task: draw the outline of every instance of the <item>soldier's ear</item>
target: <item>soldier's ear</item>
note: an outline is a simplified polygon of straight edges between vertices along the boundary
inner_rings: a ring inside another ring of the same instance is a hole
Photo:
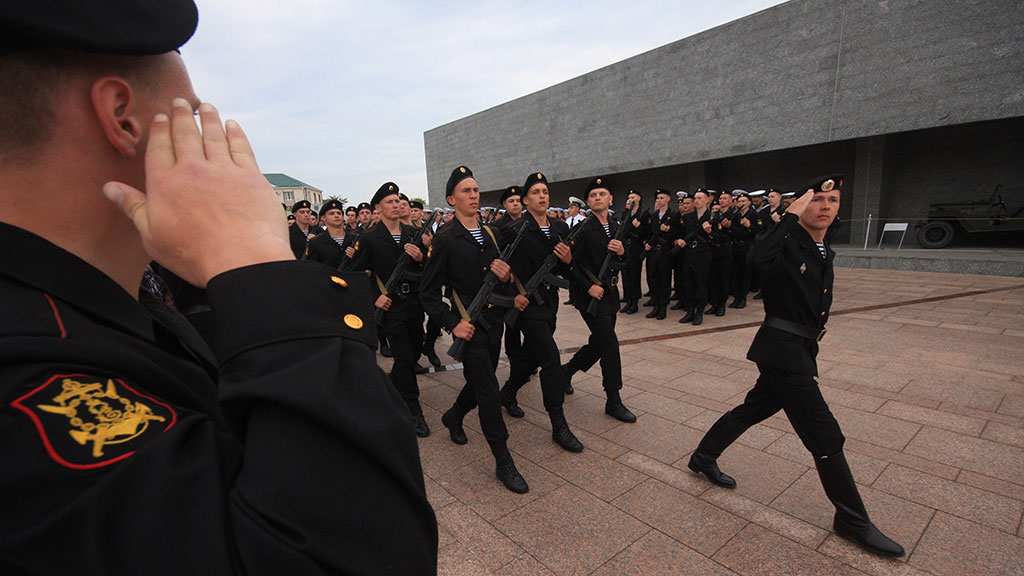
[[[139,155],[139,146],[143,136],[143,126],[138,114],[138,101],[130,84],[123,78],[116,76],[105,76],[94,81],[90,91],[91,102],[98,122],[108,141],[123,157],[130,159]]]

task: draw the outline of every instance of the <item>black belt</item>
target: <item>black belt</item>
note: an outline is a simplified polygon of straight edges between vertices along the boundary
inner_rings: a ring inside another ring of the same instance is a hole
[[[810,327],[778,317],[770,316],[766,316],[763,325],[774,328],[800,336],[818,341],[821,341],[827,331],[825,328],[818,329]]]
[[[614,275],[609,278],[609,282],[610,286],[615,287],[617,286],[618,282],[618,278],[619,278],[617,274]]]

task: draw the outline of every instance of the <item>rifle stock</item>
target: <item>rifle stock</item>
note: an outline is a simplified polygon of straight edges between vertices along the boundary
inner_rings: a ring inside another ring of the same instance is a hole
[[[615,254],[609,251],[605,257],[597,277],[602,286],[607,282],[613,258]],[[628,210],[620,219],[619,226],[614,239],[621,241],[626,229],[626,222],[629,217]],[[587,312],[592,315],[596,315],[598,309],[599,299],[592,298],[587,308]]]

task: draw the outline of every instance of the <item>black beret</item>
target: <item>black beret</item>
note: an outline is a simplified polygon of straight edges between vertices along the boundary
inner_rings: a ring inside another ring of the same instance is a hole
[[[409,198],[403,193],[399,193],[399,198],[407,202],[409,201]]]
[[[474,178],[473,173],[467,166],[459,166],[453,170],[446,184],[446,197],[453,194],[456,186],[462,181],[469,178]]]
[[[301,200],[292,205],[292,213],[294,213],[298,210],[303,208],[310,209],[312,204],[307,200]]]
[[[335,199],[331,199],[324,204],[321,209],[321,213],[324,214],[330,210],[335,209],[339,210],[343,210],[344,208],[343,204],[339,201]]]
[[[370,204],[375,207],[386,197],[392,195],[399,195],[399,187],[394,182],[386,182],[380,186],[380,187],[371,199]]]
[[[350,206],[344,210],[346,214],[351,213],[358,213],[358,211],[356,207],[351,205]]]
[[[423,210],[424,206],[423,203],[417,200],[413,200],[409,202],[410,206],[410,208],[413,208]]]
[[[373,208],[370,204],[366,202],[363,202],[358,205],[357,210],[360,211],[364,210],[364,209],[372,212]]]
[[[770,187],[767,192],[767,194],[776,193],[781,195],[782,193],[783,192],[774,187]]]
[[[584,196],[588,196],[591,191],[597,189],[605,189],[610,191],[609,183],[606,177],[600,176],[595,178],[587,185]]]
[[[548,184],[546,177],[540,172],[534,172],[529,175],[526,180],[522,188],[524,193],[528,193],[531,187],[539,183]]]
[[[665,195],[671,197],[672,193],[665,189],[660,189],[660,188],[656,190],[655,194],[656,196],[661,195]]]
[[[710,195],[707,190],[701,187],[698,187],[693,191],[691,195],[696,195],[697,193],[701,193],[707,196],[711,196]]]
[[[198,12],[193,0],[3,0],[0,4],[0,53],[43,48],[58,48],[93,53],[132,55],[157,55],[175,50],[187,42],[194,32],[198,21]]]
[[[795,196],[798,198],[810,190],[816,193],[821,192],[828,192],[834,190],[839,190],[843,187],[844,174],[832,174],[813,179],[796,189]]]
[[[507,200],[512,196],[522,196],[522,189],[518,186],[512,186],[503,191],[499,202],[503,203]]]

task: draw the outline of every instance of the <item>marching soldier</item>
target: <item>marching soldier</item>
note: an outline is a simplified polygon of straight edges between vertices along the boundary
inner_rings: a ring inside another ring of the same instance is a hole
[[[325,233],[320,234],[308,242],[306,259],[325,264],[333,269],[340,269],[347,260],[346,250],[355,243],[352,235],[346,233],[344,225],[344,215],[342,211],[343,205],[338,200],[329,200],[322,208],[321,212],[327,227]]]
[[[647,276],[653,310],[646,315],[647,318],[665,319],[670,298],[672,257],[670,251],[675,234],[674,213],[669,206],[670,193],[662,189],[657,189],[654,211],[648,215],[644,227],[644,247],[647,252]]]
[[[748,261],[749,254],[755,238],[759,231],[755,214],[751,207],[749,195],[741,190],[737,190],[735,201],[737,208],[732,219],[731,230],[733,237],[733,272],[731,282],[733,289],[733,301],[728,307],[739,309],[746,308],[746,297],[750,290],[752,271],[752,267]]]
[[[301,200],[292,205],[292,213],[295,217],[295,224],[289,227],[290,243],[292,251],[296,259],[300,260],[304,258],[306,251],[307,242],[317,234],[310,224],[311,211],[309,201],[305,200]]]
[[[843,452],[844,437],[816,382],[818,343],[824,335],[832,299],[834,251],[824,243],[825,234],[838,212],[843,175],[815,179],[799,189],[805,193],[790,206],[777,225],[767,232],[755,249],[754,263],[765,278],[765,319],[747,354],[747,358],[757,364],[760,376],[742,404],[723,415],[708,431],[689,460],[688,467],[721,487],[734,488],[737,482],[718,468],[717,460],[725,449],[750,427],[783,410],[806,448],[812,454],[825,493],[836,508],[833,527],[839,536],[853,541],[873,553],[886,556],[904,556],[903,548],[880,532],[870,521]]]
[[[485,322],[472,323],[466,311],[490,272],[506,283],[511,275],[509,265],[500,259],[498,232],[478,222],[479,187],[470,169],[462,165],[452,172],[446,185],[446,201],[455,207],[455,217],[450,224],[440,229],[432,241],[430,257],[424,272],[421,296],[424,307],[430,316],[455,337],[467,341],[463,357],[465,383],[454,404],[442,417],[442,422],[449,430],[452,441],[459,445],[469,442],[462,425],[464,415],[478,405],[481,428],[495,459],[497,478],[512,492],[527,493],[528,485],[519,472],[507,447],[508,432],[501,415],[498,385],[495,375],[500,351],[504,309],[496,306],[487,306],[482,313],[486,316]],[[442,301],[442,289],[452,305],[448,306]]]
[[[707,302],[707,290],[712,256],[711,249],[713,230],[711,221],[710,198],[707,192],[702,188],[698,188],[693,194],[695,211],[685,216],[682,237],[676,240],[674,244],[687,251],[685,266],[685,298],[690,307],[686,314],[678,322],[699,325],[703,322],[704,308]]]
[[[540,381],[546,410],[551,420],[553,441],[567,451],[580,453],[584,447],[569,429],[563,412],[564,393],[569,381],[561,366],[557,344],[553,338],[559,301],[558,287],[544,281],[538,289],[543,295],[541,304],[535,294],[526,294],[523,287],[540,268],[547,255],[554,253],[560,263],[551,272],[568,276],[571,253],[569,246],[560,241],[568,235],[569,228],[563,221],[547,219],[549,196],[546,177],[539,171],[528,176],[523,186],[523,203],[526,209],[521,218],[502,230],[507,239],[515,236],[521,227],[526,226],[519,246],[509,261],[518,292],[515,297],[515,306],[520,312],[515,328],[522,331],[524,338],[523,346],[530,351],[540,366]],[[509,381],[514,384],[527,381],[533,366],[529,364],[512,365]],[[516,390],[508,389],[505,395],[514,400]]]
[[[624,265],[625,246],[617,238],[619,223],[609,218],[608,210],[613,200],[605,178],[599,176],[588,184],[585,195],[593,216],[583,224],[585,228],[573,241],[573,269],[571,289],[576,307],[591,333],[588,340],[563,367],[569,380],[578,371],[587,371],[600,360],[603,387],[607,397],[605,413],[626,423],[636,422],[636,416],[624,406],[621,399],[622,373],[619,344],[615,331],[618,297],[617,281],[620,268]],[[609,253],[614,254],[618,264],[604,279],[598,276]],[[593,301],[597,301],[597,310],[592,314],[589,310]]]
[[[415,433],[421,437],[428,437],[430,432],[421,408],[415,367],[423,340],[423,311],[419,296],[419,271],[425,256],[418,246],[421,239],[417,238],[418,229],[401,223],[402,203],[398,186],[392,182],[386,182],[378,190],[370,202],[381,214],[381,222],[361,235],[355,247],[351,270],[367,270],[371,272],[371,280],[379,290],[374,306],[385,311],[382,327],[394,358],[390,379],[405,401],[412,419]],[[413,261],[393,291],[389,291],[385,284],[391,276],[402,254],[406,254]]]

